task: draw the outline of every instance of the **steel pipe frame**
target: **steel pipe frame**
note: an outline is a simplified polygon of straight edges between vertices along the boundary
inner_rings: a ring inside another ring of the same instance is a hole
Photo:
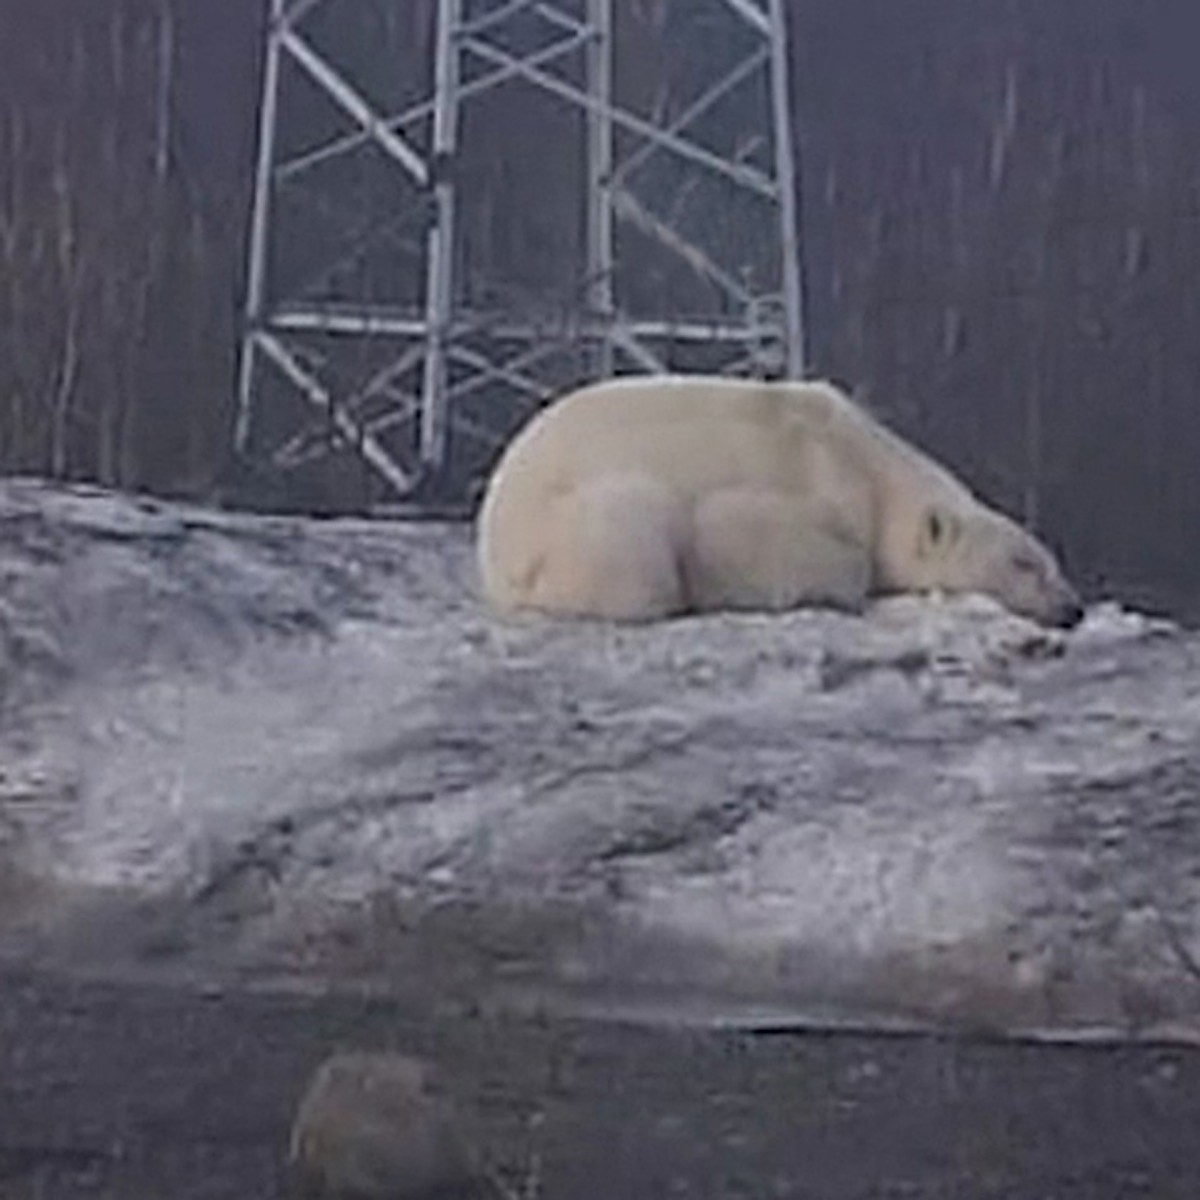
[[[592,375],[612,374],[617,350],[646,372],[666,369],[657,341],[739,345],[752,357],[756,346],[773,337],[783,342],[787,374],[799,378],[806,367],[797,170],[791,127],[785,0],[719,0],[765,41],[695,98],[669,125],[658,126],[614,104],[612,93],[612,0],[585,0],[583,21],[562,10],[563,0],[516,0],[471,20],[472,0],[438,0],[434,93],[397,116],[385,117],[305,38],[298,25],[329,0],[271,0],[263,79],[248,254],[244,336],[238,376],[235,445],[245,455],[252,442],[256,379],[265,360],[273,365],[401,498],[414,487],[421,473],[445,464],[454,400],[495,380],[536,401],[547,391],[526,369],[539,360],[538,346],[571,337],[592,347]],[[442,166],[456,155],[462,104],[515,77],[584,111],[587,141],[586,288],[580,311],[557,323],[459,311],[454,305],[455,184]],[[274,189],[331,158],[351,152],[371,140],[417,185],[432,189],[435,216],[427,236],[424,313],[401,312],[367,304],[268,304],[266,279]],[[781,320],[764,320],[762,306],[731,275],[645,207],[626,184],[631,174],[654,153],[674,154],[774,203],[778,209]],[[703,271],[747,313],[743,321],[631,320],[622,314],[616,292],[614,230],[617,218],[632,214],[656,240]],[[774,172],[772,177],[708,150],[684,136],[684,130],[761,67],[769,73]],[[290,353],[282,339],[307,333],[408,339],[412,344],[347,398],[339,400]],[[277,164],[281,72],[285,59],[295,62],[360,128]],[[560,30],[559,38],[522,56],[512,54],[485,39],[517,14],[534,12]],[[403,466],[377,439],[380,432],[416,418],[418,430],[417,466]],[[456,342],[463,332],[482,327],[497,344],[527,344],[499,363]],[[547,68],[583,49],[586,84],[581,90]],[[432,115],[434,134],[426,157],[402,131]],[[614,162],[614,127],[634,132],[644,140],[621,163]],[[300,454],[312,431],[300,431],[272,455],[282,463]],[[420,396],[396,383],[424,357]],[[463,83],[463,60],[469,53],[492,69]],[[363,410],[382,395],[396,408],[369,420]],[[451,382],[451,361],[468,372]]]

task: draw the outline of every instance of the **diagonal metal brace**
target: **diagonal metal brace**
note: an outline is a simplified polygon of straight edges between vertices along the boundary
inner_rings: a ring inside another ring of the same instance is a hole
[[[407,170],[422,187],[429,185],[429,171],[425,160],[403,137],[390,128],[365,99],[297,33],[289,28],[284,28],[279,35],[281,44],[295,60],[326,92],[337,104],[362,126],[364,133],[377,142],[385,152]]]
[[[259,331],[254,336],[259,347],[308,400],[328,414],[339,432],[350,445],[359,447],[364,460],[387,482],[401,494],[408,492],[415,482],[414,477],[402,469],[370,433],[360,428],[334,401],[327,389],[306,370],[277,338],[265,331]]]
[[[571,101],[583,109],[602,113],[614,123],[658,143],[682,157],[696,162],[769,199],[774,199],[778,193],[774,183],[760,172],[743,164],[734,163],[682,137],[671,133],[622,109],[601,104],[586,92],[549,73],[533,67],[505,51],[477,38],[466,38],[463,46],[477,55],[498,65],[504,66],[542,88]]]

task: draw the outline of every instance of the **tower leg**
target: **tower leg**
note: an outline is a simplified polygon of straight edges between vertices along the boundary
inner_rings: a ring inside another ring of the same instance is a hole
[[[437,18],[434,113],[432,159],[435,199],[435,213],[428,240],[426,307],[426,344],[419,445],[420,458],[423,469],[437,471],[445,464],[448,448],[448,355],[454,294],[455,209],[454,157],[457,149],[459,114],[459,54],[456,37],[461,19],[461,0],[439,0]]]
[[[595,317],[599,330],[599,340],[593,355],[593,374],[600,378],[612,376],[614,363],[612,326],[614,315],[614,234],[612,184],[613,162],[613,126],[609,110],[612,103],[612,0],[588,0],[588,21],[591,31],[586,63],[588,92],[599,104],[587,112],[587,152],[588,174],[586,199],[588,307]]]
[[[234,436],[235,452],[243,457],[249,449],[257,351],[257,338],[264,312],[266,267],[269,243],[272,184],[278,116],[281,39],[285,16],[285,0],[271,0],[259,116],[258,145],[251,214],[245,309],[246,326],[243,336],[238,372],[236,421]]]
[[[803,376],[807,365],[804,312],[802,247],[797,189],[798,180],[791,111],[789,47],[787,33],[786,0],[770,0],[771,96],[776,185],[778,189],[782,262],[780,266],[784,311],[785,363],[788,378],[798,379]]]

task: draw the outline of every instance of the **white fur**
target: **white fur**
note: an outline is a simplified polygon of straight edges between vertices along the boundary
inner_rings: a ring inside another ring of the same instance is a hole
[[[498,611],[519,609],[626,620],[663,618],[681,612],[726,609],[782,610],[807,603],[856,608],[877,591],[981,590],[1045,620],[1069,603],[1071,595],[1048,551],[1007,518],[983,505],[945,469],[890,431],[828,383],[767,383],[700,376],[648,376],[608,381],[579,390],[541,411],[510,443],[491,476],[479,517],[478,552],[483,590]],[[1037,559],[1038,588],[1014,577],[1010,562],[1018,550]]]

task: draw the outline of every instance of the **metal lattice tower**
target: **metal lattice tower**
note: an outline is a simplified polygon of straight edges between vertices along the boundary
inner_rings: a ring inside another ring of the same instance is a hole
[[[588,379],[633,371],[704,370],[729,374],[802,376],[805,365],[797,188],[789,100],[785,0],[424,0],[426,45],[399,67],[389,51],[387,32],[405,27],[409,58],[418,5],[410,0],[272,0],[265,56],[235,439],[240,458],[292,472],[337,459],[369,478],[372,507],[467,491],[520,420],[549,397]],[[508,227],[527,219],[532,208],[550,228],[540,255],[500,251]],[[493,179],[526,175],[524,203],[496,204],[475,166],[490,156]],[[527,162],[503,149],[523,136]]]

